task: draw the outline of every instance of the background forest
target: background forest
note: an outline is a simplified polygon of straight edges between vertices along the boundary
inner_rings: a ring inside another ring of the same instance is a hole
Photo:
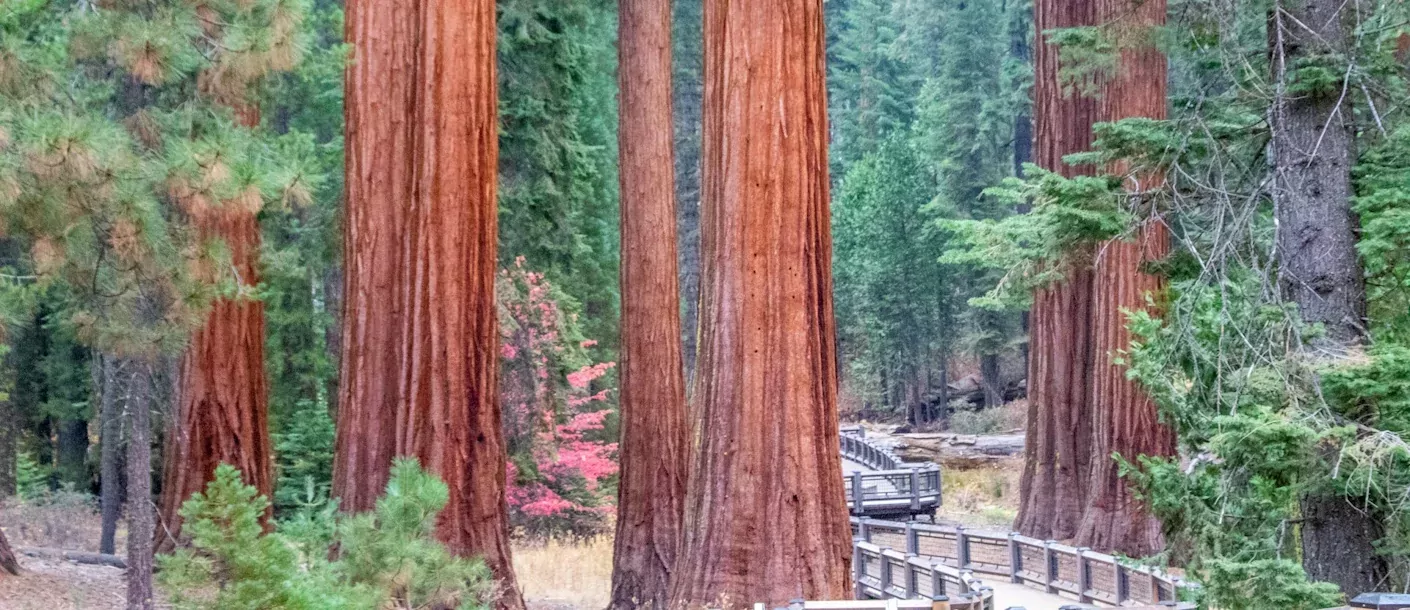
[[[1179,451],[1154,457],[1103,454],[1159,520],[1154,561],[1187,566],[1207,600],[1225,608],[1317,608],[1338,602],[1336,569],[1304,571],[1318,547],[1305,522],[1346,512],[1363,529],[1349,550],[1379,588],[1410,589],[1410,266],[1410,79],[1410,4],[1388,0],[1351,0],[1339,14],[1345,37],[1312,53],[1278,34],[1313,30],[1280,0],[1169,0],[1164,26],[1111,22],[1035,33],[1033,3],[1025,0],[826,0],[825,6],[834,292],[842,412],[847,416],[976,433],[1006,431],[997,409],[1028,394],[1031,297],[1116,244],[1138,242],[1152,224],[1169,231],[1170,254],[1142,266],[1161,286],[1111,317],[1134,338],[1101,355],[1149,394]],[[155,456],[145,456],[159,476],[178,441],[164,436],[179,409],[180,349],[147,354],[141,345],[183,346],[204,315],[237,296],[263,304],[262,351],[273,445],[273,514],[281,518],[326,507],[332,490],[343,306],[345,23],[342,3],[330,0],[217,0],[200,20],[148,1],[9,0],[0,9],[0,307],[5,340],[0,379],[0,500],[90,502],[104,512],[103,551],[112,553],[121,497],[147,495],[149,483],[133,481],[123,424],[133,393],[152,393]],[[525,540],[590,539],[611,531],[618,473],[617,371],[620,345],[617,5],[605,0],[498,0],[500,404],[509,456],[507,493],[515,535]],[[1346,137],[1314,137],[1316,155],[1344,159],[1341,201],[1355,225],[1355,261],[1310,290],[1320,295],[1361,286],[1365,323],[1308,316],[1278,267],[1295,247],[1285,231],[1288,175],[1312,162],[1279,155],[1297,105],[1310,99],[1342,109]],[[1099,103],[1130,49],[1154,45],[1168,61],[1161,117],[1112,118],[1074,127],[1091,142],[1066,159],[1083,177],[1034,162],[1034,46],[1047,39],[1061,50],[1063,95]],[[694,373],[700,288],[702,53],[700,0],[675,0],[673,86],[683,355],[687,388]],[[211,212],[211,201],[240,202],[257,226]],[[231,246],[230,231],[259,231],[253,252]],[[136,390],[127,380],[140,361],[153,381]],[[162,207],[172,202],[197,223],[179,224]]]

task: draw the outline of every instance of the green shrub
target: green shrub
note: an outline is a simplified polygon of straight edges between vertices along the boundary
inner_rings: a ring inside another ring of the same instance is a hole
[[[493,581],[482,561],[456,558],[433,538],[434,522],[448,500],[446,485],[423,471],[414,460],[399,460],[394,466],[386,492],[373,513],[349,517],[340,516],[333,505],[306,510],[266,534],[260,521],[270,503],[242,481],[238,469],[222,464],[204,492],[193,495],[181,508],[191,543],[173,554],[159,558],[161,581],[176,608],[189,610],[381,610],[420,608],[467,610],[488,607],[493,600]]]

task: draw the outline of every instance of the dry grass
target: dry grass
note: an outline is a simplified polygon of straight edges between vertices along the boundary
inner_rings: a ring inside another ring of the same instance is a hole
[[[953,522],[972,527],[1009,529],[1017,512],[1019,484],[1023,459],[1017,458],[1004,461],[995,466],[966,470],[947,469],[943,474],[943,504],[936,517],[943,522]]]
[[[0,504],[0,523],[5,524],[5,533],[11,544],[17,547],[45,547],[69,550],[96,551],[101,532],[101,523],[94,498],[89,495],[66,491],[58,491],[28,500],[10,499]],[[118,545],[123,545],[125,537],[120,526]]]
[[[515,546],[513,559],[517,578],[527,600],[535,607],[570,607],[586,610],[605,608],[609,600],[611,584],[613,545],[611,537],[598,537],[592,541],[580,544],[553,541],[540,545]]]

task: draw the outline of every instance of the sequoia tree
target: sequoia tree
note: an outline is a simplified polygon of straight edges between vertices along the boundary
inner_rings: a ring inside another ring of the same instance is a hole
[[[1152,555],[1164,547],[1160,523],[1136,499],[1126,479],[1120,475],[1114,453],[1133,461],[1140,455],[1169,456],[1176,452],[1173,431],[1159,420],[1158,409],[1136,382],[1126,377],[1126,367],[1112,360],[1131,344],[1132,337],[1127,327],[1127,312],[1144,308],[1147,297],[1163,289],[1162,278],[1145,272],[1148,264],[1163,259],[1170,250],[1168,231],[1159,219],[1147,220],[1132,240],[1112,240],[1103,244],[1096,260],[1092,304],[1093,356],[1090,410],[1093,435],[1090,481],[1084,511],[1075,544],[1103,551],[1117,551],[1136,558]],[[1120,44],[1115,74],[1103,84],[1099,110],[1101,120],[1110,122],[1132,117],[1163,119],[1166,115],[1166,57],[1150,42],[1155,29],[1165,24],[1166,0],[1097,0],[1097,20]],[[1142,199],[1162,186],[1159,173],[1122,163],[1107,170],[1125,177],[1130,199],[1138,213],[1145,213]]]
[[[181,359],[177,400],[166,438],[157,549],[170,549],[181,536],[180,505],[214,478],[215,468],[224,462],[239,468],[246,482],[266,497],[273,497],[273,470],[268,421],[268,386],[264,359],[265,323],[263,302],[254,294],[259,283],[260,226],[256,215],[261,203],[258,190],[246,190],[220,206],[202,210],[191,221],[201,238],[220,240],[228,250],[235,284],[234,294],[214,300],[204,325],[195,331]],[[243,128],[258,128],[259,111],[244,107],[237,115]]]
[[[676,231],[671,76],[671,2],[667,0],[622,0],[619,5],[621,212],[622,353],[621,376],[621,462],[611,607],[616,609],[665,608],[669,601],[669,582],[680,539],[685,499],[689,448],[682,363]]]
[[[779,605],[793,599],[842,599],[851,597],[849,530],[838,455],[837,374],[833,319],[822,1],[818,0],[707,0],[705,4],[705,80],[703,142],[702,277],[700,349],[692,399],[700,402],[700,443],[694,452],[683,547],[677,558],[671,600],[677,608],[756,602]]]
[[[1025,465],[1020,484],[1020,505],[1014,528],[1023,534],[1041,538],[1068,538],[1076,533],[1086,501],[1091,455],[1091,435],[1089,400],[1092,357],[1092,286],[1091,253],[1074,253],[1064,282],[1036,291],[1030,315],[1028,428],[1026,432]],[[1063,156],[1089,149],[1098,105],[1093,99],[1067,92],[1059,78],[1059,51],[1045,39],[1034,45],[1034,154],[1037,165],[1069,177],[1090,170],[1063,163]],[[1096,0],[1035,0],[1034,7],[1035,30],[1042,33],[1055,29],[1096,25]]]
[[[1297,305],[1303,322],[1321,325],[1325,331],[1302,346],[1302,357],[1314,368],[1359,361],[1363,357],[1366,340],[1366,286],[1356,247],[1359,223],[1352,209],[1353,118],[1341,78],[1345,65],[1324,65],[1348,52],[1349,44],[1344,3],[1328,0],[1308,0],[1279,6],[1270,25],[1273,70],[1278,92],[1272,110],[1274,185],[1280,284],[1284,298]],[[1367,592],[1381,586],[1390,569],[1376,542],[1385,536],[1382,517],[1373,510],[1365,510],[1325,481],[1325,487],[1308,493],[1302,500],[1302,562],[1310,579],[1333,582],[1347,593]],[[1315,75],[1326,72],[1339,78],[1319,83]],[[1336,446],[1325,447],[1330,459],[1336,459]]]
[[[448,485],[450,499],[437,524],[438,537],[456,554],[483,557],[502,586],[501,608],[523,608],[512,570],[507,517],[505,448],[498,399],[499,335],[495,306],[497,158],[495,5],[492,0],[356,0],[348,4],[348,38],[355,48],[347,79],[348,263],[341,410],[334,485],[351,510],[361,509],[382,491],[394,455],[413,456]],[[378,270],[377,265],[394,266],[396,271]]]
[[[2,530],[0,530],[0,571],[13,575],[18,575],[20,568],[17,560]]]

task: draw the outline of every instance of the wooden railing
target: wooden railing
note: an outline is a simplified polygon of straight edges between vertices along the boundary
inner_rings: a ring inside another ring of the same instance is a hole
[[[917,590],[916,579],[939,578],[949,585],[937,592],[948,595],[990,591],[976,575],[982,574],[1002,577],[1009,581],[1052,594],[1068,597],[1082,603],[1100,603],[1106,605],[1155,605],[1178,600],[1178,588],[1190,585],[1156,568],[1127,564],[1114,556],[1010,533],[987,532],[952,526],[853,518],[854,562],[862,565],[856,589],[870,597],[895,597],[903,599],[933,595],[938,587],[932,584],[929,589]]]
[[[906,465],[893,453],[868,441],[863,430],[858,427],[842,428],[841,451],[843,457],[868,468],[870,472],[856,472],[844,476],[844,484],[850,513],[857,516],[908,516],[933,514],[942,501],[942,479],[939,467],[934,464]]]

